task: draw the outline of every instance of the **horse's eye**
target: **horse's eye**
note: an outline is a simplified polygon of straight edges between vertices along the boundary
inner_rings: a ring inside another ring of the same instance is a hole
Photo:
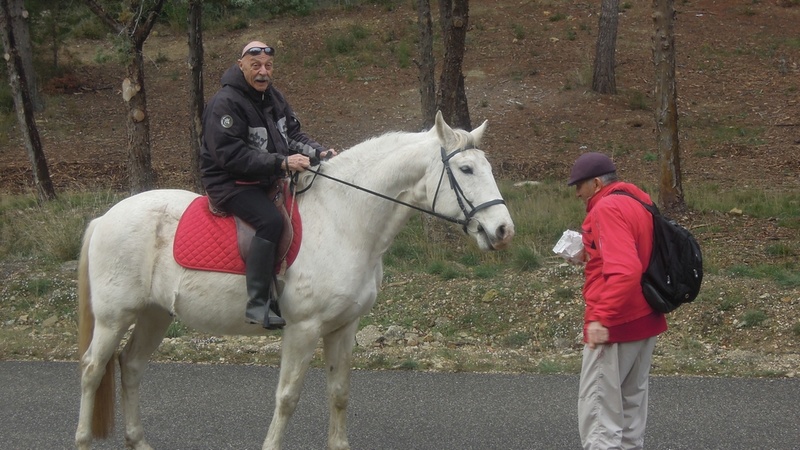
[[[461,166],[460,169],[462,173],[467,174],[472,174],[473,172],[472,168],[469,166]]]

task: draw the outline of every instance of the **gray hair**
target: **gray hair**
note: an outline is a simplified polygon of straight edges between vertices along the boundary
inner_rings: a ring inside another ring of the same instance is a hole
[[[600,177],[596,177],[599,178],[604,186],[616,181],[619,181],[619,178],[616,172],[611,172],[598,176]]]

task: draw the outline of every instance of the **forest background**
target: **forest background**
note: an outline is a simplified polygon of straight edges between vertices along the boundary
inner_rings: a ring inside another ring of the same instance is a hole
[[[658,166],[653,112],[652,11],[649,5],[631,2],[620,4],[616,95],[598,95],[590,89],[599,4],[561,1],[471,1],[464,65],[465,88],[474,121],[490,120],[485,146],[519,229],[512,251],[482,256],[448,231],[439,231],[444,246],[427,244],[425,223],[415,220],[387,256],[387,276],[379,302],[362,324],[376,339],[363,338],[356,351],[357,366],[432,370],[573,372],[579,359],[581,314],[581,274],[551,255],[550,248],[564,229],[577,227],[583,211],[563,181],[575,156],[587,150],[603,151],[614,157],[622,176],[656,193]],[[670,315],[671,331],[664,335],[656,353],[655,373],[795,376],[800,363],[796,341],[800,333],[798,257],[800,250],[800,170],[799,39],[794,29],[800,10],[795,2],[717,2],[708,0],[676,3],[677,88],[683,180],[688,210],[676,218],[694,232],[705,249],[707,276],[699,301]],[[0,359],[75,359],[74,271],[75,244],[86,221],[126,195],[126,111],[121,97],[124,68],[119,62],[113,35],[86,9],[77,6],[56,31],[40,33],[34,46],[45,109],[35,116],[59,201],[39,206],[31,187],[31,165],[20,140],[9,92],[0,88],[1,273],[5,280],[0,297]],[[235,61],[237,50],[250,39],[263,39],[279,48],[276,84],[289,98],[311,136],[340,150],[388,130],[417,130],[421,121],[415,50],[417,41],[416,11],[410,2],[316,6],[290,13],[232,8],[209,22],[205,31],[205,95],[214,94],[221,73]],[[185,15],[178,8],[160,18],[144,46],[153,165],[159,187],[192,187],[187,90],[187,47]],[[279,336],[255,339],[204,336],[176,323],[157,357],[162,360],[257,363],[276,363]],[[51,51],[57,41],[58,62]]]

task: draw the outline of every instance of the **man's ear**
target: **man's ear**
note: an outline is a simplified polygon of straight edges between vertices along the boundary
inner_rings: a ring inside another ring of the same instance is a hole
[[[592,179],[592,181],[594,188],[594,192],[596,193],[600,190],[602,189],[603,185],[601,178],[597,177],[596,177]]]

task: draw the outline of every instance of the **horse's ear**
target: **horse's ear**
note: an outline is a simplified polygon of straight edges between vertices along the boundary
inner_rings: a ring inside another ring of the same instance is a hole
[[[486,129],[488,124],[488,120],[484,120],[484,122],[478,127],[471,131],[471,134],[473,138],[475,147],[479,147],[484,133]]]
[[[455,132],[451,128],[444,120],[441,111],[437,111],[435,122],[435,128],[441,144],[445,149],[451,149],[457,145]]]
[[[440,123],[438,122],[444,122],[443,117],[441,110],[437,110],[437,112],[435,116],[435,123],[438,124]]]

